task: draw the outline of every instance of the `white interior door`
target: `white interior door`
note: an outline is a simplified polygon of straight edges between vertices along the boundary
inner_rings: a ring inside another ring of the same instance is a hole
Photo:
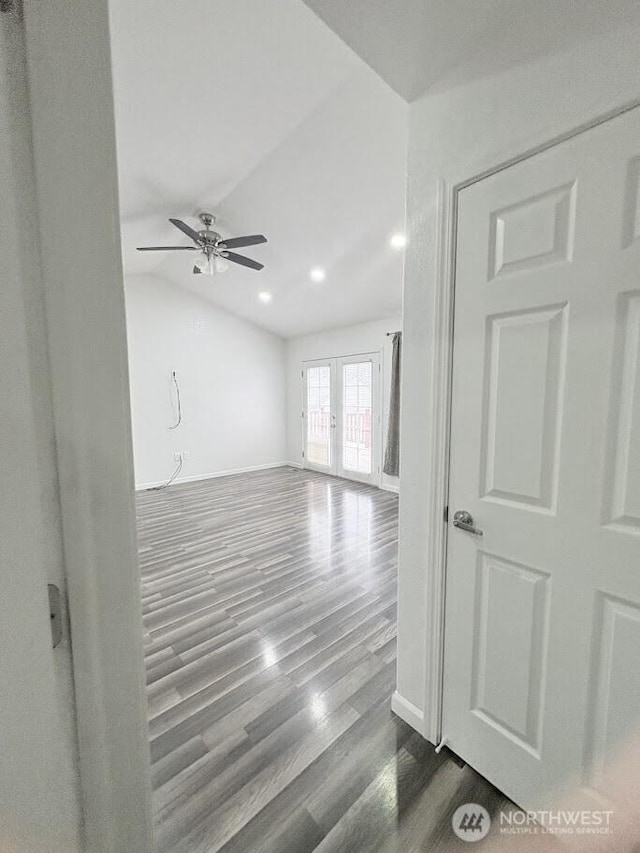
[[[0,395],[3,402],[2,433],[2,487],[0,491],[0,565],[2,569],[2,592],[0,599],[0,849],[5,853],[78,853],[81,849],[70,645],[66,629],[58,648],[52,648],[47,583],[64,588],[54,435],[50,393],[42,289],[39,272],[36,218],[34,214],[30,132],[22,28],[18,14],[0,14],[0,227],[0,265],[3,273],[0,294]]]
[[[379,435],[380,410],[379,401],[379,358],[377,353],[339,358],[336,367],[338,404],[336,429],[337,459],[337,472],[339,476],[378,485],[380,480]]]
[[[616,763],[638,734],[640,722],[640,110],[634,110],[462,190],[458,215],[445,648],[443,730],[451,748],[522,806],[535,810],[552,806],[564,786],[575,787],[584,801],[589,791],[604,795],[622,782]],[[455,511],[467,510],[482,536],[452,526]]]
[[[306,467],[329,474],[336,474],[336,406],[335,359],[305,363],[302,374],[304,388],[303,428],[304,432],[304,462]]]

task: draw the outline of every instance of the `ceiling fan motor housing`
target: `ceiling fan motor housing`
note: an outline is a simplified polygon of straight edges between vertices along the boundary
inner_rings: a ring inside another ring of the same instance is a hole
[[[202,212],[197,215],[204,226],[204,229],[198,232],[200,237],[204,240],[207,245],[207,248],[213,249],[217,243],[222,241],[222,236],[211,228],[215,223],[215,217],[213,214],[206,212]]]

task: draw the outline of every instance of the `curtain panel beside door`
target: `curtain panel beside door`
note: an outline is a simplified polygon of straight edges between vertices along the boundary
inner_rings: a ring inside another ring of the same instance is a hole
[[[387,437],[383,468],[383,472],[388,475],[398,477],[399,471],[400,410],[401,353],[402,332],[393,333],[392,368],[390,390],[390,400]]]

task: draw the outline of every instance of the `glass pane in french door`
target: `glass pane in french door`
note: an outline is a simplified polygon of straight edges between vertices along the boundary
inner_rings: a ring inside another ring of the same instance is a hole
[[[373,367],[371,361],[343,364],[343,380],[342,464],[343,470],[366,474],[372,474],[372,431],[373,407],[372,392]]]
[[[306,417],[307,435],[307,461],[312,464],[329,467],[332,465],[331,452],[331,369],[329,365],[308,367],[306,372],[307,380],[307,408]]]

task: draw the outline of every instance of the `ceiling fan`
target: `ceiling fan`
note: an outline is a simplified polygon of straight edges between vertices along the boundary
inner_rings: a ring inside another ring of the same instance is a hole
[[[166,246],[138,247],[137,251],[195,251],[199,253],[195,260],[193,273],[213,275],[217,272],[225,272],[228,268],[228,261],[256,270],[261,270],[265,266],[252,259],[228,250],[242,247],[255,245],[267,242],[266,238],[262,235],[254,235],[231,238],[224,238],[211,228],[215,223],[215,216],[206,212],[201,212],[199,218],[204,227],[202,230],[196,231],[180,219],[170,218],[169,221],[191,239],[195,245],[191,246]]]

